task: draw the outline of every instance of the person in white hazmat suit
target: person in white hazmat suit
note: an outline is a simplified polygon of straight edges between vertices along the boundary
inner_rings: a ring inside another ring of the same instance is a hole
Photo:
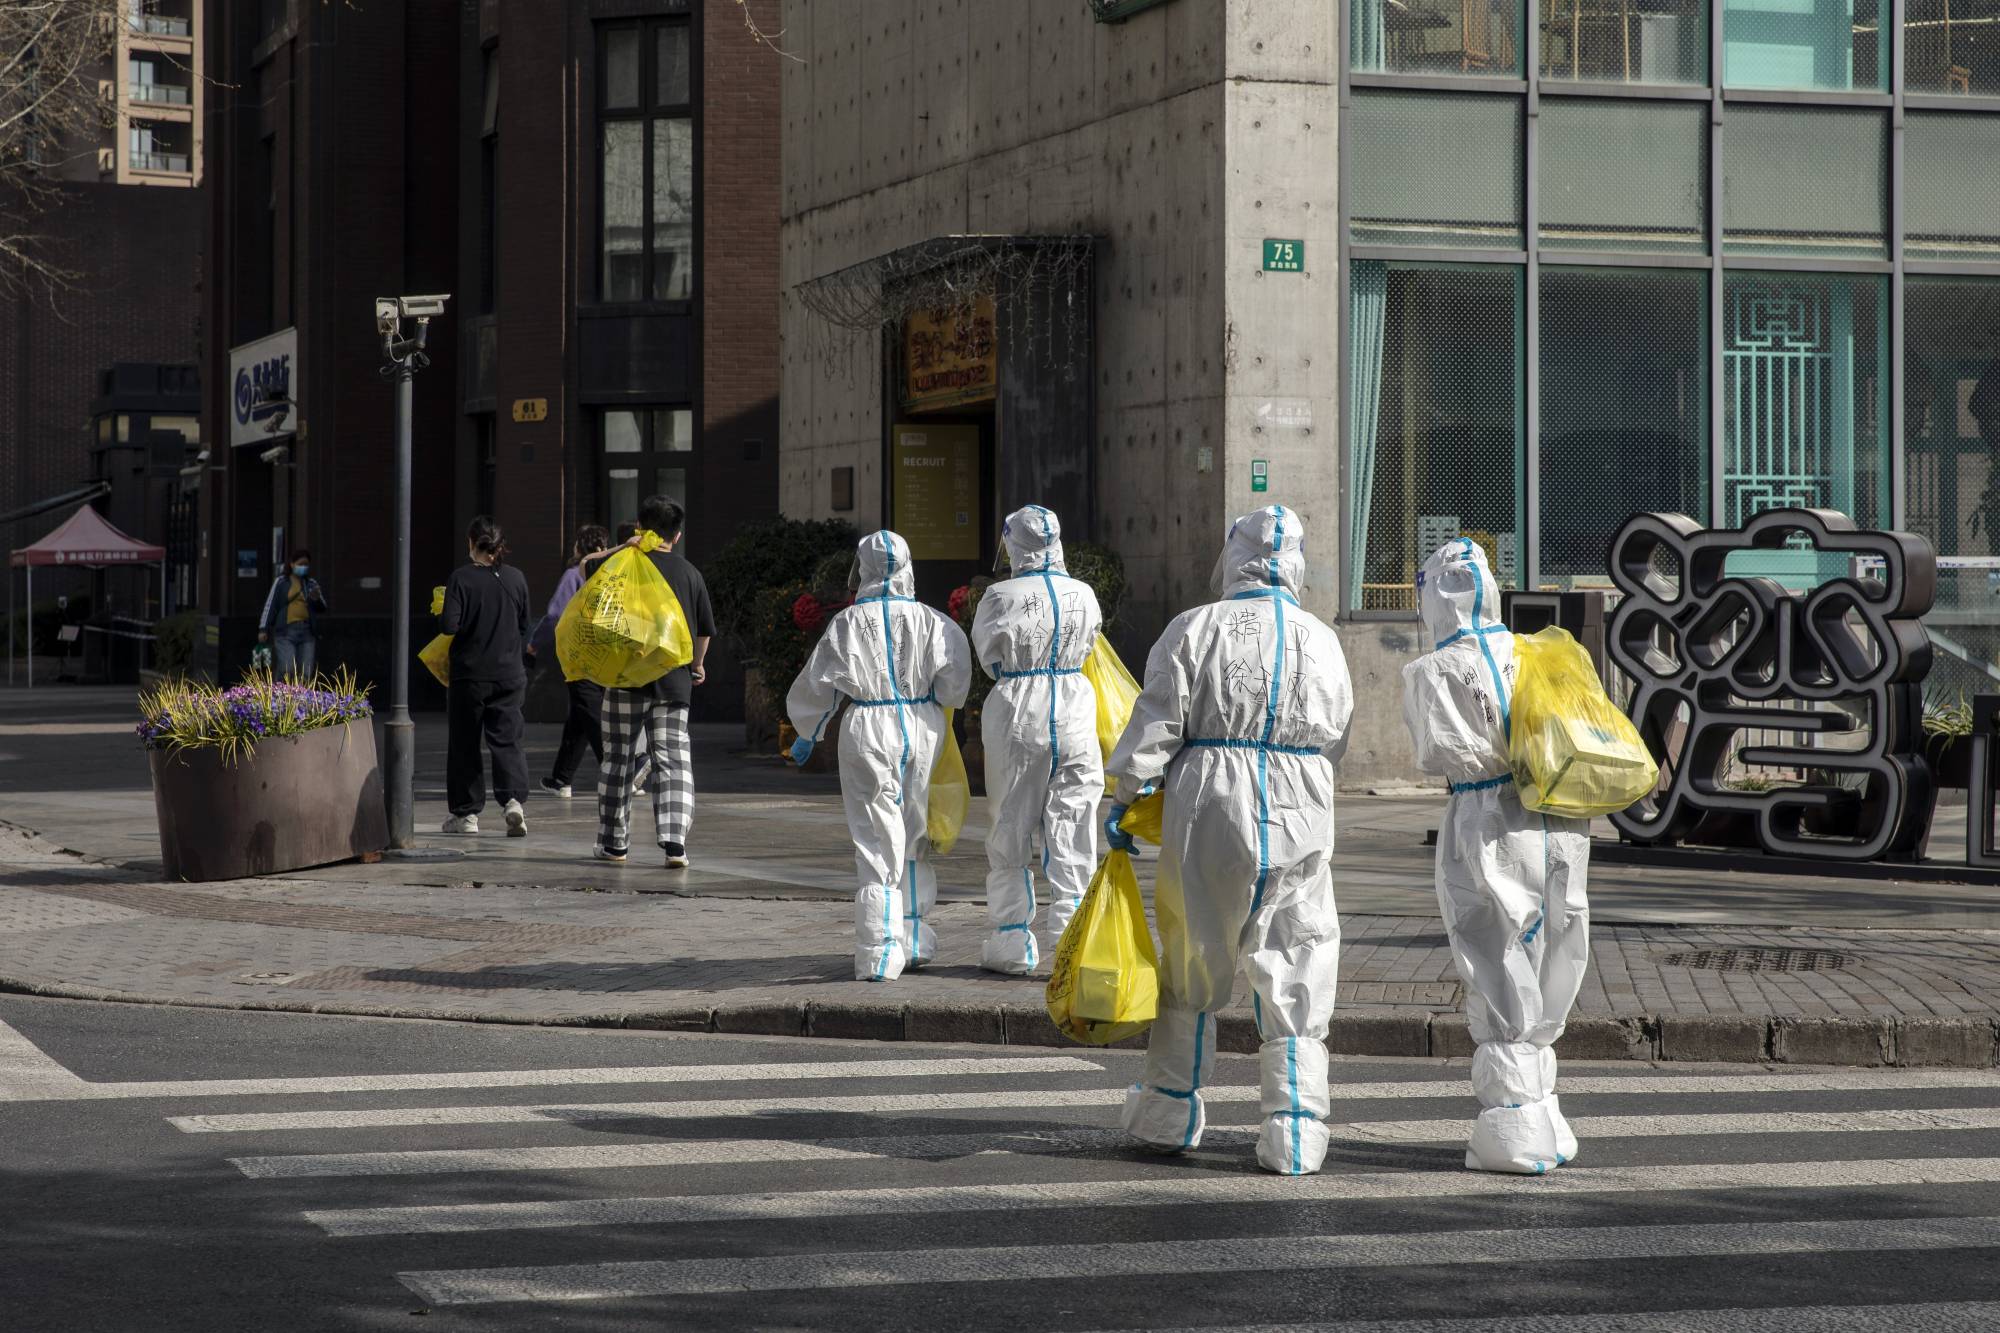
[[[1103,617],[1093,589],[1066,574],[1058,520],[1052,511],[1032,504],[1007,517],[1001,531],[1013,576],[988,587],[979,603],[970,637],[976,662],[997,682],[981,710],[989,816],[987,896],[989,932],[981,950],[983,969],[1026,976],[1037,966],[1034,842],[1041,841],[1040,868],[1048,890],[1048,928],[1060,935],[1081,903],[1095,869],[1098,803],[1104,790],[1094,688],[1080,671],[1100,632]]]
[[[963,705],[971,679],[968,640],[953,620],[914,599],[914,573],[907,544],[896,532],[880,531],[861,539],[857,549],[858,600],[834,616],[787,695],[787,713],[800,738],[791,749],[794,762],[804,763],[844,700],[850,704],[841,726],[839,762],[845,811],[855,847],[858,878],[856,979],[887,982],[936,956],[934,913],[937,889],[927,830],[928,781],[943,738],[944,710]]]
[[[1477,1044],[1470,1075],[1481,1110],[1470,1137],[1465,1165],[1473,1169],[1538,1175],[1574,1158],[1578,1146],[1555,1097],[1556,1061],[1553,1053],[1588,963],[1587,822],[1525,811],[1513,784],[1508,742],[1516,666],[1512,636],[1498,619],[1499,597],[1482,548],[1459,537],[1428,557],[1419,575],[1420,616],[1435,650],[1404,667],[1404,714],[1421,770],[1447,778],[1451,793],[1437,841],[1435,883],[1457,970],[1466,986],[1469,1032]]]
[[[1261,1166],[1287,1175],[1317,1172],[1327,1151],[1327,1055],[1324,1043],[1334,1005],[1340,936],[1331,873],[1335,768],[1345,748],[1353,696],[1341,646],[1332,629],[1299,607],[1305,536],[1298,513],[1276,505],[1242,517],[1231,527],[1212,582],[1218,601],[1177,616],[1152,649],[1134,714],[1108,766],[1118,785],[1106,835],[1114,846],[1131,846],[1116,822],[1144,788],[1164,780],[1164,833],[1156,880],[1156,912],[1161,939],[1159,1012],[1151,1031],[1143,1081],[1128,1092],[1122,1123],[1131,1134],[1160,1150],[1177,1151],[1198,1147],[1206,1123],[1202,1092],[1211,1077],[1218,1011],[1229,1005],[1239,961],[1247,974],[1260,1043],[1262,1120],[1256,1145]]]

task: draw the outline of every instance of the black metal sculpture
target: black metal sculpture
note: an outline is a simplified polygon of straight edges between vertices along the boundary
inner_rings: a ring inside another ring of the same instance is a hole
[[[1757,846],[1772,854],[1852,861],[1914,856],[1921,850],[1934,802],[1933,778],[1921,751],[1921,683],[1929,671],[1931,643],[1920,621],[1936,594],[1935,553],[1923,537],[1858,530],[1847,516],[1822,510],[1780,510],[1763,513],[1738,530],[1707,529],[1682,514],[1639,514],[1626,521],[1612,543],[1612,579],[1623,594],[1607,635],[1609,657],[1636,687],[1628,709],[1662,769],[1662,787],[1655,798],[1612,818],[1624,838],[1640,843]],[[1772,578],[1725,568],[1732,554],[1795,549],[1802,544],[1824,554],[1866,558],[1881,573],[1835,577],[1796,594]],[[1759,791],[1725,785],[1724,772],[1733,755],[1749,765],[1804,771],[1806,782]],[[1781,732],[1785,744],[1743,744],[1742,732]]]

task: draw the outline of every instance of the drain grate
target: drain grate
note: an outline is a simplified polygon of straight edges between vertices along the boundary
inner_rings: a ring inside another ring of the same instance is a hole
[[[1833,950],[1778,947],[1740,947],[1696,950],[1665,955],[1660,961],[1665,965],[1700,970],[1740,973],[1778,972],[1824,972],[1844,969],[1849,960],[1847,955]]]

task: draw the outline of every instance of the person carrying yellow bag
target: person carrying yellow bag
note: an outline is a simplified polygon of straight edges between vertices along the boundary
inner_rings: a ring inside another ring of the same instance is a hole
[[[440,685],[448,687],[450,683],[449,655],[452,636],[447,634],[437,634],[419,653],[419,662],[427,668]],[[434,588],[429,613],[435,618],[443,613],[446,588],[441,585]]]
[[[585,565],[586,582],[565,609],[556,629],[557,652],[567,679],[588,678],[606,686],[602,709],[602,754],[598,792],[599,829],[593,859],[622,864],[629,854],[632,772],[642,754],[650,758],[656,838],[669,870],[688,867],[687,842],[694,812],[694,785],[688,715],[693,689],[705,681],[705,658],[715,627],[709,592],[699,570],[675,552],[686,519],[679,501],[657,494],[643,501],[638,511],[639,533],[627,544]]]
[[[1092,1045],[1108,1044],[1144,1031],[1156,1017],[1159,992],[1158,961],[1129,850],[1112,848],[1101,863],[1081,907],[1060,938],[1046,992],[1046,1006],[1055,1027],[1079,1042]],[[1160,842],[1160,796],[1156,793],[1135,802],[1119,825],[1122,832]]]
[[[1006,517],[1001,536],[1013,576],[988,586],[979,603],[970,636],[974,659],[997,682],[981,710],[989,816],[987,893],[988,931],[979,966],[1006,975],[1029,975],[1038,965],[1035,880],[1038,869],[1048,889],[1047,925],[1059,935],[1082,902],[1096,861],[1097,806],[1104,790],[1095,693],[1082,673],[1083,663],[1100,639],[1102,615],[1092,587],[1066,574],[1059,520],[1049,509],[1031,504]]]

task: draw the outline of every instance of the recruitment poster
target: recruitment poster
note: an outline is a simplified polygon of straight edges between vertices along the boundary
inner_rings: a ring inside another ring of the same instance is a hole
[[[978,560],[980,553],[980,431],[977,425],[897,425],[892,434],[893,526],[908,543],[914,560]]]

